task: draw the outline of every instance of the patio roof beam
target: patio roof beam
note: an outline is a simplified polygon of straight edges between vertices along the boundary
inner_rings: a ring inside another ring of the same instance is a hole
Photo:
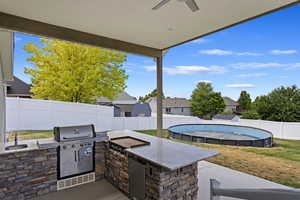
[[[30,34],[57,39],[84,44],[110,49],[121,51],[144,56],[157,58],[162,54],[162,50],[131,43],[118,40],[102,36],[92,34],[80,31],[58,26],[37,21],[13,15],[0,12],[0,27],[8,30]]]

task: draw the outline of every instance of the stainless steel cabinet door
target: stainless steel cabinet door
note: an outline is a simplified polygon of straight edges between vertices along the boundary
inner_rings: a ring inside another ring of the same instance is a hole
[[[145,166],[141,163],[131,158],[129,158],[128,168],[129,172],[129,186],[130,196],[132,199],[143,200],[145,197]]]
[[[78,151],[78,169],[79,173],[83,173],[85,172],[92,171],[94,167],[94,161],[93,150],[93,146],[85,146],[87,147],[80,148]]]
[[[60,157],[60,178],[66,177],[78,173],[77,161],[78,157],[77,153],[76,148],[72,148],[71,146],[67,145],[65,146],[61,146]]]

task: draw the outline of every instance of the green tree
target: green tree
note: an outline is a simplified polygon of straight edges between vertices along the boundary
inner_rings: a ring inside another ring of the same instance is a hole
[[[255,106],[258,113],[263,120],[279,121],[292,122],[300,122],[300,91],[298,87],[294,85],[290,87],[281,87],[274,90],[266,96],[262,96],[258,97],[255,101]]]
[[[260,119],[260,115],[258,114],[256,110],[249,110],[242,113],[242,118],[245,119]]]
[[[140,102],[145,102],[151,98],[154,97],[158,96],[157,95],[157,89],[154,89],[153,91],[143,97],[140,96],[139,99]],[[164,94],[163,93],[163,98],[165,98]]]
[[[36,44],[29,43],[24,46],[24,50],[33,55],[27,59],[27,60],[34,64],[35,68],[26,68],[24,73],[31,75],[32,85],[31,91],[33,92],[35,98],[73,102],[94,103],[96,98],[101,96],[113,99],[116,95],[124,90],[126,86],[125,80],[129,77],[125,74],[125,70],[121,68],[123,63],[126,59],[126,54],[121,53],[114,51],[62,41],[54,40],[41,39],[42,45],[40,46]]]
[[[214,92],[213,89],[212,85],[209,83],[200,82],[194,90],[191,96],[191,100],[192,110],[193,115],[207,119],[210,119],[215,115],[223,112],[225,108],[225,104],[223,99],[221,95],[221,93]]]
[[[240,96],[238,100],[239,106],[242,110],[242,111],[246,111],[251,109],[251,101],[250,94],[245,91],[241,91]]]

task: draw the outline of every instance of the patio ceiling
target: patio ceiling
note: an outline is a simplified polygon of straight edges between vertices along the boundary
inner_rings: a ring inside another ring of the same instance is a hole
[[[196,0],[200,10],[193,13],[184,3],[177,0],[171,0],[169,3],[157,10],[151,10],[160,0],[89,0],[85,1],[81,0],[53,0],[49,1],[33,0],[19,1],[21,0],[0,0],[0,27],[6,28],[11,30],[57,38],[61,39],[90,44],[94,43],[94,45],[152,57],[160,57],[161,51],[180,44],[209,34],[268,13],[299,3],[299,0]],[[22,17],[24,18],[11,18],[12,15]],[[6,15],[2,13],[11,14]],[[42,22],[47,24],[38,23]]]

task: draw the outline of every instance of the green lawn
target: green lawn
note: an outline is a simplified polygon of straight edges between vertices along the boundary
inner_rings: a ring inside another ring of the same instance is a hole
[[[207,144],[198,143],[179,140],[174,140],[176,141],[186,143],[193,145],[210,149],[217,151],[221,153],[220,155],[210,159],[208,161],[236,170],[240,171],[260,177],[275,182],[289,186],[293,187],[300,188],[300,141],[278,139],[274,139],[275,146],[271,148],[262,148],[246,147],[230,146]],[[156,130],[147,130],[143,131],[139,131],[139,132],[151,135],[156,135]],[[167,137],[168,133],[167,130],[164,130],[164,137]]]
[[[275,145],[273,148],[262,148],[246,147],[230,146],[207,144],[171,139],[172,140],[189,144],[214,150],[220,152],[221,154],[208,160],[208,161],[227,167],[263,178],[275,182],[293,187],[300,188],[300,141],[278,139],[274,139]],[[41,138],[53,138],[53,131],[17,131],[19,140],[25,140]],[[147,130],[138,132],[155,136],[156,134],[156,130]],[[165,137],[169,136],[167,130],[164,130],[163,135]],[[14,140],[13,134],[10,134],[9,138],[10,142]]]
[[[53,138],[53,131],[46,130],[44,131],[29,130],[25,131],[16,131],[7,133],[7,137],[9,141],[14,141],[14,134],[17,133],[18,135],[18,140],[26,140],[48,138]]]

